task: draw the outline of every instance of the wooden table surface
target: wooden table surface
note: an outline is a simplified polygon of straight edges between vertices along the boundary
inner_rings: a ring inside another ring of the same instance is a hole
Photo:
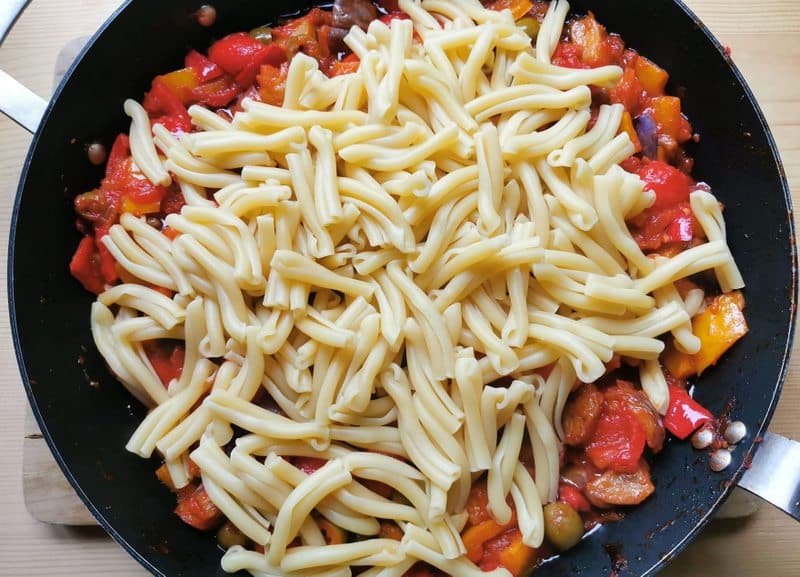
[[[6,306],[0,312],[0,574],[10,576],[35,575],[84,576],[142,576],[147,573],[98,528],[79,529],[40,524],[24,508],[21,484],[22,438],[26,403],[13,352]],[[761,103],[780,148],[797,206],[800,196],[800,85],[796,65],[800,60],[800,0],[686,0],[724,44],[731,47],[734,61],[739,65]],[[724,577],[772,575],[791,577],[800,575],[800,526],[766,505],[756,515],[743,521],[717,521],[663,574],[670,577]],[[0,66],[43,96],[50,96],[57,53],[72,38],[91,34],[119,4],[119,0],[34,0],[0,50]],[[0,116],[0,294],[0,301],[5,303],[6,247],[11,209],[20,171],[31,137],[6,118]],[[789,379],[771,430],[800,440],[800,354],[795,353]]]

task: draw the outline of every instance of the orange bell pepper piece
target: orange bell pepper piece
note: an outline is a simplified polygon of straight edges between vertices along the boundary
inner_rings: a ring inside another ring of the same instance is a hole
[[[500,525],[492,519],[489,519],[466,529],[462,536],[462,541],[467,551],[467,556],[472,562],[477,563],[483,555],[484,548],[484,544],[502,533],[509,525]]]
[[[631,114],[626,110],[623,115],[620,127],[620,133],[625,132],[627,133],[635,147],[635,153],[641,152],[642,148],[639,138],[634,126]]]
[[[537,550],[527,546],[522,541],[522,533],[518,530],[514,530],[509,546],[498,555],[498,563],[509,571],[513,576],[518,577],[524,575],[530,571],[536,559],[537,554]]]
[[[519,20],[528,14],[533,7],[531,0],[497,0],[489,5],[489,8],[496,11],[501,11],[506,9],[510,10],[515,20]]]
[[[669,76],[666,71],[648,59],[640,55],[636,60],[635,67],[636,77],[647,92],[652,96],[662,96],[664,93]]]
[[[684,379],[695,374],[700,374],[710,366],[714,365],[729,348],[749,331],[742,309],[744,305],[741,293],[734,292],[715,297],[707,306],[705,310],[694,318],[692,323],[693,333],[701,340],[701,347],[698,353],[691,355],[679,351],[672,346],[668,347],[662,358],[664,365],[673,376]]]

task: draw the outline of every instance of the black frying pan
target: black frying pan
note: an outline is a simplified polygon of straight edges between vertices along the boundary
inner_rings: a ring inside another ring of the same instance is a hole
[[[137,0],[128,2],[95,36],[57,91],[32,144],[19,186],[9,247],[9,304],[19,365],[31,403],[43,433],[63,471],[104,528],[142,564],[156,575],[222,575],[215,538],[187,527],[172,513],[174,498],[153,476],[155,465],[125,452],[123,447],[145,412],[108,373],[93,345],[89,329],[90,296],[68,274],[67,265],[79,239],[74,227],[72,197],[97,185],[102,172],[86,160],[85,145],[98,139],[110,146],[115,135],[129,126],[121,105],[128,96],[140,97],[156,74],[177,68],[189,46],[204,49],[214,39],[232,31],[245,30],[312,5],[310,1],[223,0],[217,4],[218,18],[211,30],[200,27],[191,16],[202,0]],[[653,575],[687,545],[739,481],[761,438],[764,445],[745,481],[750,488],[759,484],[758,471],[774,481],[775,454],[799,448],[765,433],[784,380],[793,332],[796,296],[796,263],[791,202],[775,145],[761,113],[742,77],[704,26],[679,1],[574,0],[575,12],[591,11],[611,30],[621,33],[628,44],[670,70],[672,90],[682,92],[685,110],[703,139],[694,151],[697,178],[712,183],[716,195],[726,204],[730,243],[745,278],[750,334],[697,382],[697,399],[718,414],[729,406],[732,416],[745,422],[751,433],[735,452],[732,466],[722,473],[711,473],[705,453],[693,450],[689,443],[669,442],[651,469],[657,489],[655,496],[629,513],[623,522],[599,528],[568,554],[545,565],[536,576],[607,576],[616,567],[620,576]],[[797,514],[797,483],[787,482],[784,507]],[[800,452],[784,461],[790,471],[800,463]],[[0,101],[11,93],[0,88]]]

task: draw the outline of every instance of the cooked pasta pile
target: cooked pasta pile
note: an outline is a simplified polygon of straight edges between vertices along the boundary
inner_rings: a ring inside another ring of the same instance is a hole
[[[724,292],[744,285],[726,243],[724,224],[717,199],[702,189],[691,194],[691,207],[708,240],[671,258],[647,258],[624,223],[654,203],[640,179],[617,165],[635,151],[626,131],[620,131],[623,105],[604,105],[590,129],[591,85],[614,85],[622,74],[616,65],[580,71],[550,64],[569,9],[567,2],[553,1],[534,44],[508,13],[486,10],[478,0],[400,0],[400,7],[411,19],[353,29],[345,41],[362,62],[358,72],[328,79],[313,58],[299,54],[291,60],[282,108],[247,99],[231,122],[198,105],[189,110],[197,132],[176,137],[157,123],[151,132],[148,114],[135,101],[127,101],[133,159],[153,184],[179,183],[188,206],[165,221],[177,234],[172,239],[127,213],[103,241],[121,267],[145,284],[120,284],[101,294],[92,309],[92,334],[108,365],[133,394],[152,409],[126,447],[142,457],[161,454],[177,487],[188,485],[189,457],[199,466],[209,498],[263,553],[232,547],[222,560],[225,571],[247,570],[256,575],[350,576],[351,566],[369,566],[362,576],[401,576],[420,559],[453,576],[484,574],[467,558],[459,533],[466,521],[465,504],[474,478],[488,473],[489,510],[499,523],[509,522],[514,507],[525,545],[543,544],[543,505],[557,499],[562,409],[576,384],[598,380],[615,354],[639,360],[642,387],[662,415],[670,399],[658,358],[665,345],[658,337],[671,332],[678,348],[691,354],[700,348],[689,321],[704,302],[699,288],[682,298],[673,282],[712,268]],[[154,338],[186,341],[183,375],[164,388],[141,344]],[[360,537],[354,542],[327,546],[316,520],[323,517]],[[309,476],[291,463],[298,456],[322,458],[327,463]],[[377,495],[363,481],[384,482],[405,498],[400,502]],[[393,521],[404,536],[401,541],[379,538],[379,520]],[[535,476],[518,460],[523,441],[533,446]],[[281,411],[263,408],[266,393]],[[546,380],[536,370],[554,365]],[[509,376],[511,385],[491,384]],[[509,575],[502,567],[488,574]]]

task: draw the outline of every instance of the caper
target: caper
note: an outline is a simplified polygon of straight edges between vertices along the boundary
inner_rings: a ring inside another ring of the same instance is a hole
[[[263,44],[269,44],[273,41],[273,36],[272,29],[266,26],[262,26],[252,29],[249,33],[249,35]]]
[[[524,17],[517,22],[518,26],[523,27],[527,35],[534,39],[536,38],[540,29],[541,24],[536,18],[532,17]]]
[[[544,507],[544,516],[545,534],[547,538],[557,550],[562,551],[569,549],[578,543],[582,538],[584,531],[583,521],[578,513],[569,504],[562,502],[555,502],[549,504]]]
[[[231,523],[227,522],[217,531],[217,540],[219,545],[226,550],[237,545],[244,547],[248,546],[248,538]]]

